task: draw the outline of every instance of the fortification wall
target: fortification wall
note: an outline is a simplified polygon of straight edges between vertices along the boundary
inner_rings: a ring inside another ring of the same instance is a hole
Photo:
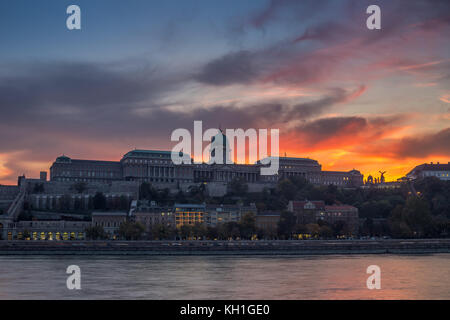
[[[83,194],[94,194],[98,192],[101,192],[105,194],[112,194],[133,193],[137,196],[139,189],[139,182],[131,181],[112,181],[107,183],[93,182],[86,182],[85,185],[86,188],[83,192]],[[27,191],[32,194],[35,190],[35,186],[40,184],[43,186],[43,190],[39,193],[47,194],[48,195],[53,194],[57,195],[64,194],[68,194],[79,193],[74,186],[78,183],[76,182],[48,181],[27,181]]]

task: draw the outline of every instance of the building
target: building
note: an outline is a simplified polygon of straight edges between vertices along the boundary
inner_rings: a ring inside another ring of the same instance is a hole
[[[163,225],[172,228],[176,227],[175,215],[173,211],[173,207],[162,207],[155,204],[144,204],[140,203],[132,213],[132,218],[135,222],[139,222],[143,224],[146,228],[146,232],[151,232],[152,228],[157,225]]]
[[[89,182],[107,182],[115,180],[123,180],[122,166],[120,162],[91,160],[82,160],[72,159],[64,155],[57,158],[50,168],[50,180],[55,181]]]
[[[358,233],[359,223],[359,215],[358,210],[356,207],[349,205],[327,205],[322,201],[289,201],[288,207],[288,211],[293,212],[297,218],[297,224],[305,224],[316,223],[320,220],[332,225],[340,221],[344,222],[350,232],[354,234]]]
[[[108,233],[112,238],[117,235],[119,228],[121,224],[127,221],[127,212],[111,212],[105,211],[107,212],[92,212],[92,226],[101,226],[107,234]]]
[[[180,227],[184,225],[193,225],[198,223],[201,224],[205,223],[206,213],[206,204],[175,204],[174,207],[175,219],[176,223],[176,227]]]
[[[441,180],[450,181],[450,161],[446,164],[440,164],[439,162],[435,163],[431,162],[430,164],[422,164],[417,166],[406,175],[406,177],[413,180],[417,179],[421,179],[427,177],[435,177]]]
[[[252,204],[248,206],[238,205],[240,204],[232,205],[225,205],[206,205],[206,213],[207,211],[206,220],[206,224],[214,227],[221,223],[234,222],[239,222],[243,216],[247,213],[252,213],[256,215],[257,211],[255,204]]]
[[[331,206],[325,206],[325,212],[320,214],[317,218],[323,220],[332,225],[340,221],[344,222],[350,233],[354,234],[358,234],[359,224],[359,217],[358,210],[356,207],[349,205],[333,205]]]
[[[260,212],[256,215],[255,224],[257,229],[264,232],[267,235],[271,235],[276,236],[277,234],[278,228],[278,224],[280,220],[280,213],[276,212]]]
[[[277,174],[271,175],[261,175],[260,171],[266,161],[258,161],[253,164],[236,164],[231,161],[231,154],[230,145],[226,136],[221,132],[212,138],[209,163],[194,163],[190,155],[179,153],[175,155],[172,151],[150,150],[144,150],[138,149],[127,152],[120,161],[105,161],[72,159],[64,155],[57,158],[50,168],[50,181],[90,182],[109,182],[118,180],[129,181],[148,182],[159,188],[168,188],[172,190],[187,190],[190,186],[200,183],[207,183],[226,184],[236,178],[243,179],[249,186],[249,190],[261,190],[266,186],[273,186],[278,180],[293,177],[302,177],[314,184],[321,185],[328,185],[333,184],[340,187],[358,187],[363,185],[363,176],[357,169],[346,172],[336,171],[323,171],[320,164],[315,160],[304,158],[279,157],[279,169]],[[212,188],[219,195],[227,191],[222,188]],[[173,163],[172,156],[182,159],[182,164]]]
[[[318,217],[322,216],[325,211],[325,203],[322,201],[289,201],[288,206],[288,211],[293,212],[296,217],[296,223],[299,224],[304,224],[304,225],[312,223],[317,223]]]
[[[192,163],[190,158],[186,155],[186,163],[177,165],[172,162],[172,151],[142,150],[134,150],[125,154],[120,161],[75,160],[65,156],[59,156],[50,168],[50,181],[88,182],[99,182],[108,183],[119,180],[126,181],[148,182],[158,188],[168,188],[172,190],[187,190],[190,186],[202,183],[226,184],[236,178],[241,179],[249,185],[249,190],[262,190],[263,186],[269,187],[275,185],[278,180],[293,177],[302,177],[315,185],[328,185],[333,184],[339,187],[358,187],[363,185],[363,176],[357,169],[346,172],[332,171],[323,171],[320,164],[315,160],[304,158],[297,158],[279,157],[279,173],[275,175],[260,175],[262,165],[259,161],[254,164],[220,164]],[[222,188],[218,195],[223,194],[227,190]]]

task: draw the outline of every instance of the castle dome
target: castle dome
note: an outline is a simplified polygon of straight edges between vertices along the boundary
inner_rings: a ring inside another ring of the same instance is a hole
[[[71,158],[68,157],[64,155],[60,156],[56,158],[56,162],[61,163],[69,163],[71,162]]]

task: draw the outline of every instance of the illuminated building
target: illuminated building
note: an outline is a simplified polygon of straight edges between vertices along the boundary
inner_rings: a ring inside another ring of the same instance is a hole
[[[419,179],[427,177],[435,177],[441,180],[450,180],[450,162],[447,164],[434,163],[432,162],[429,164],[424,164],[417,166],[406,175],[407,178],[412,179]]]
[[[194,204],[175,204],[174,209],[175,213],[176,227],[180,227],[184,225],[193,225],[197,223],[201,224],[205,222],[206,211],[206,207],[204,204],[200,205]]]

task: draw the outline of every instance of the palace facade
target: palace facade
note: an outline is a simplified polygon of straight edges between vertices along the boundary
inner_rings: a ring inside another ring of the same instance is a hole
[[[191,185],[201,183],[220,183],[225,184],[236,178],[242,178],[247,184],[274,185],[278,180],[295,176],[302,177],[317,185],[328,185],[333,184],[340,187],[357,187],[363,185],[363,176],[357,169],[346,172],[340,171],[323,171],[320,164],[315,160],[304,158],[279,157],[279,173],[275,175],[261,175],[260,170],[262,165],[258,162],[254,164],[184,164],[176,165],[171,161],[171,151],[143,150],[132,150],[124,155],[121,160],[116,162],[112,161],[84,160],[72,159],[67,156],[59,156],[50,168],[50,180],[68,182],[92,182],[131,181],[148,182],[157,187],[166,188],[178,188],[182,185]]]
[[[357,169],[346,172],[336,171],[323,171],[320,164],[315,160],[305,158],[279,157],[279,169],[276,175],[260,175],[264,161],[258,161],[254,164],[240,164],[230,163],[230,151],[227,139],[224,133],[220,133],[212,139],[211,159],[215,158],[215,152],[219,148],[223,156],[222,164],[194,163],[189,155],[180,153],[176,155],[183,157],[183,164],[175,164],[172,160],[172,151],[148,150],[133,150],[126,153],[120,161],[105,161],[72,159],[64,155],[57,158],[50,168],[50,180],[66,182],[97,182],[106,183],[119,180],[128,181],[149,182],[157,188],[185,189],[192,185],[203,183],[217,185],[210,190],[214,194],[221,194],[225,192],[223,186],[227,184],[234,179],[239,178],[249,184],[249,191],[258,191],[267,186],[275,185],[278,180],[295,176],[302,177],[316,185],[328,185],[333,184],[340,187],[357,187],[363,185],[363,176]],[[220,135],[220,139],[214,139]]]

